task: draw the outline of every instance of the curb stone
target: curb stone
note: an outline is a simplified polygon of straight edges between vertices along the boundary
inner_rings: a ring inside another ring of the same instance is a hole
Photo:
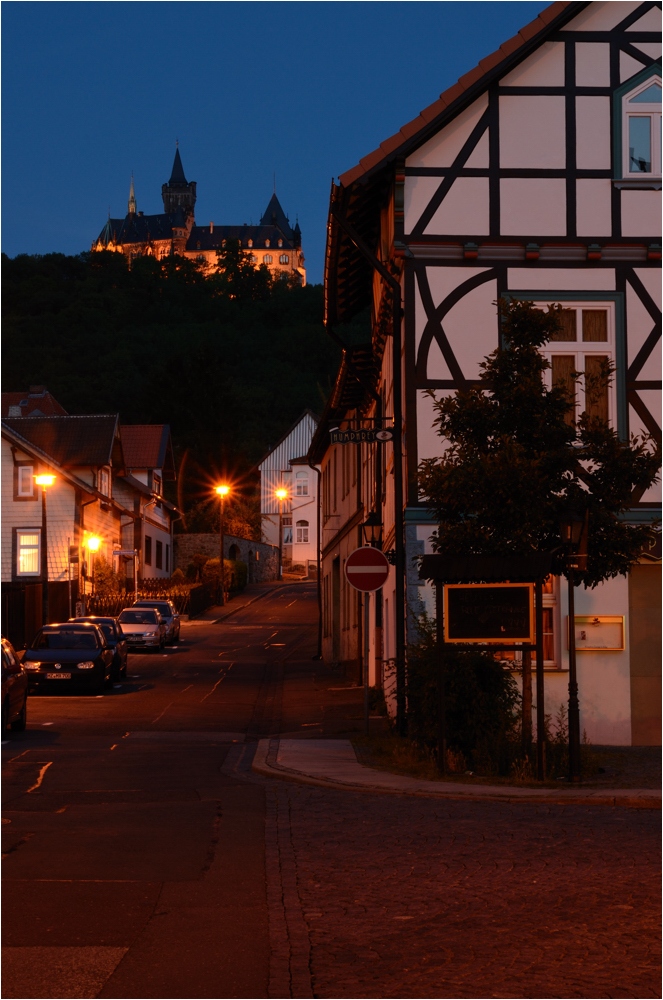
[[[264,776],[347,791],[405,795],[471,801],[496,801],[510,804],[527,803],[542,805],[594,805],[638,809],[661,809],[661,793],[650,789],[563,790],[518,788],[499,786],[454,784],[442,788],[438,782],[375,770],[359,763],[349,740],[309,739],[283,740],[271,738],[259,740],[252,765],[253,771]]]

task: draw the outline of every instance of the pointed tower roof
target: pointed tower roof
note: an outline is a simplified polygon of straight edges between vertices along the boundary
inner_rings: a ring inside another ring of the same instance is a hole
[[[260,221],[260,225],[268,225],[277,226],[288,238],[292,238],[292,230],[285,214],[275,193],[274,193]]]
[[[137,205],[135,196],[134,183],[133,172],[131,178],[129,198],[128,205],[128,210],[129,214],[136,214],[137,210]]]
[[[184,173],[181,159],[178,146],[177,146],[172,170],[170,179],[168,183],[171,185],[186,185],[187,181]]]

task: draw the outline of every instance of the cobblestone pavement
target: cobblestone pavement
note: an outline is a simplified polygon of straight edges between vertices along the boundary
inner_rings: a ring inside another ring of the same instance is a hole
[[[345,998],[472,998],[495,997],[552,998],[660,998],[659,943],[659,813],[590,807],[545,807],[437,801],[340,792],[279,782],[269,790],[267,866],[273,877],[280,850],[282,878],[280,929],[273,923],[273,945],[281,940],[281,967],[274,966],[269,996]],[[283,983],[290,950],[290,990]],[[302,914],[309,933],[303,936]]]

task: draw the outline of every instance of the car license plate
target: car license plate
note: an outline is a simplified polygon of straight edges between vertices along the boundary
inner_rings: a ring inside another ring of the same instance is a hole
[[[58,673],[53,672],[53,673],[46,673],[46,679],[50,680],[67,679],[71,679],[72,675],[68,672],[62,673]]]

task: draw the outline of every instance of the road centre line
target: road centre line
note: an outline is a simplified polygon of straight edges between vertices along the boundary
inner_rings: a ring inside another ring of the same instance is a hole
[[[34,785],[27,789],[27,793],[30,793],[38,789],[41,785],[43,781],[46,772],[51,765],[52,767],[53,761],[51,761],[44,764],[44,765],[40,770],[38,778]]]
[[[212,688],[200,701],[201,704],[209,697],[212,695],[218,686],[227,674],[228,670],[234,665],[231,662],[228,666],[227,670],[217,681]]]

